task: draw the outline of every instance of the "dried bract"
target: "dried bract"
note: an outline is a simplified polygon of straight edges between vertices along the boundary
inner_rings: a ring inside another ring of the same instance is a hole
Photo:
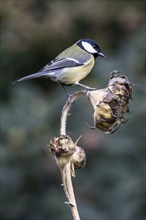
[[[75,169],[79,169],[83,168],[86,164],[86,155],[85,151],[82,147],[76,146],[76,150],[72,156],[72,176],[76,177],[75,176]]]
[[[86,155],[85,151],[82,147],[76,146],[76,150],[73,155],[72,158],[72,162],[74,166],[75,169],[79,169],[85,166],[86,164]]]

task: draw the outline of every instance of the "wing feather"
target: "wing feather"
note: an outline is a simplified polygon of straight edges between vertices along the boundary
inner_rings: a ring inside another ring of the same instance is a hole
[[[40,70],[43,71],[50,71],[64,68],[69,67],[67,68],[71,67],[82,66],[83,64],[84,63],[80,63],[78,60],[71,58],[63,58],[61,59],[55,59],[53,60]]]

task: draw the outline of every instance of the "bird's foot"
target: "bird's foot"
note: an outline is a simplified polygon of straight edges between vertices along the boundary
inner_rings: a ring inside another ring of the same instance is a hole
[[[71,103],[71,99],[72,95],[68,94],[67,95],[67,100],[70,104]]]

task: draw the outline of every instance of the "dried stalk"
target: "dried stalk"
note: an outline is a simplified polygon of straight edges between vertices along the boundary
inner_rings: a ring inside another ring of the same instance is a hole
[[[79,91],[75,93],[74,94],[69,96],[68,100],[64,106],[62,111],[61,120],[60,131],[60,135],[66,135],[66,123],[69,110],[70,110],[71,106],[76,99],[80,96],[86,96],[87,94],[87,90],[82,90],[80,91]]]
[[[71,174],[72,176],[71,166],[71,162],[68,162],[63,169],[61,173],[62,175],[62,179],[64,191],[66,196],[68,200],[68,203],[70,206],[73,218],[73,220],[80,220],[80,217],[78,211],[75,197],[72,183],[72,179]],[[81,90],[70,96],[68,100],[63,108],[62,114],[61,117],[60,135],[64,135],[66,136],[66,125],[68,113],[71,107],[71,106],[76,99],[80,96],[84,96],[88,93],[87,92],[86,90]]]

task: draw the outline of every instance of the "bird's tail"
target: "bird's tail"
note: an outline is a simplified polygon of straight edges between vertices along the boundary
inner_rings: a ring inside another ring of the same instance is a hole
[[[49,76],[49,74],[47,74],[44,72],[36,72],[38,73],[34,73],[32,74],[19,79],[13,82],[12,84],[18,83],[22,81],[28,80],[41,77],[46,76],[50,77]],[[50,75],[51,75],[51,74],[50,73]]]

